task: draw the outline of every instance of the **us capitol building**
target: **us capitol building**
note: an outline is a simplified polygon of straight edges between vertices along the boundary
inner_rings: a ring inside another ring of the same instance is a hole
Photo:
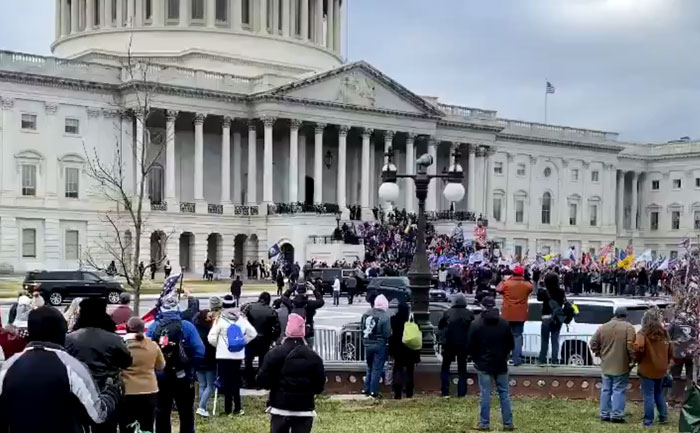
[[[134,150],[144,146],[158,161],[148,173],[143,261],[167,255],[173,265],[199,272],[208,256],[221,268],[258,258],[267,259],[268,248],[277,243],[290,258],[302,262],[321,241],[313,236],[331,235],[340,209],[341,223],[349,217],[347,206],[361,205],[363,219],[373,219],[372,209],[382,205],[377,196],[385,150],[391,146],[400,172],[414,169],[416,156],[429,152],[437,163],[429,169],[437,173],[448,167],[453,150],[460,149],[466,196],[451,209],[437,181],[433,181],[426,207],[439,229],[448,232],[460,218],[469,234],[479,214],[488,219],[488,235],[512,255],[565,252],[572,246],[583,252],[593,251],[610,242],[668,256],[677,255],[679,239],[700,233],[700,142],[622,143],[616,133],[500,118],[495,111],[448,104],[416,94],[365,62],[344,63],[341,53],[347,0],[55,0],[55,39],[52,58],[14,52],[0,52],[0,263],[18,272],[36,268],[75,268],[87,252],[110,261],[95,245],[113,233],[104,216],[115,211],[85,167],[91,157],[123,165],[124,178],[133,191],[139,177]],[[401,195],[393,207],[416,210],[416,200],[410,184],[400,183]],[[153,108],[145,119],[136,100],[148,87]],[[327,204],[320,212],[297,206],[292,214],[287,203]]]

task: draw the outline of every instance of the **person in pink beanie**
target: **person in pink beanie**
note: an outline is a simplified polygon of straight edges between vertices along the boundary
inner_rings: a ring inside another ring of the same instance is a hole
[[[268,405],[268,411],[271,417],[271,433],[286,433],[295,432],[306,433],[311,432],[315,411],[315,396],[323,392],[326,378],[322,359],[305,343],[306,324],[304,318],[297,314],[290,314],[288,318],[285,333],[286,337],[281,344],[270,351],[264,358],[257,376],[257,383],[264,388],[270,390]]]

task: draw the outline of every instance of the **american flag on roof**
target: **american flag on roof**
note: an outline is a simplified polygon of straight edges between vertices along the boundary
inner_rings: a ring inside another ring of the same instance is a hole
[[[548,80],[546,83],[546,93],[549,94],[555,94],[556,90],[556,89]]]

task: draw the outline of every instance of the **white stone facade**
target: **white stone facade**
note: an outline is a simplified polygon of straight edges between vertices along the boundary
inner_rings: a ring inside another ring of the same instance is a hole
[[[96,256],[95,241],[109,231],[103,217],[111,208],[85,174],[86,157],[95,149],[104,160],[134,147],[142,124],[130,109],[138,82],[122,65],[130,54],[139,74],[157,87],[152,101],[159,109],[145,123],[150,135],[149,152],[160,152],[158,171],[149,179],[151,199],[142,257],[146,262],[158,247],[174,263],[198,271],[208,256],[224,269],[232,258],[239,262],[266,257],[272,243],[293,245],[297,260],[304,260],[311,237],[331,234],[336,225],[336,215],[268,215],[268,204],[298,202],[361,205],[366,219],[379,204],[377,194],[384,151],[391,145],[399,171],[411,170],[416,157],[428,151],[437,160],[430,170],[443,171],[455,147],[461,150],[467,196],[454,209],[488,217],[490,238],[501,240],[506,251],[516,254],[565,251],[571,246],[585,252],[611,242],[668,255],[678,250],[679,239],[700,233],[700,143],[682,142],[663,144],[624,143],[613,133],[502,119],[493,111],[448,105],[416,95],[364,62],[342,64],[341,52],[346,0],[56,0],[56,58],[0,51],[0,261],[22,271],[39,267],[74,267],[87,251]],[[439,211],[451,208],[434,182],[427,204],[428,211]],[[402,194],[395,207],[417,208],[410,183],[401,183]],[[125,177],[136,180],[133,158],[124,159]],[[168,241],[150,243],[151,232],[166,232]],[[439,222],[441,230],[449,230],[454,222]]]

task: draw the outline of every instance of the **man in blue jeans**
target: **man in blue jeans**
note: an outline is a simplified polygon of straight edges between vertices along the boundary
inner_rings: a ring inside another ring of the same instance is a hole
[[[624,423],[624,418],[626,398],[626,388],[629,381],[629,375],[635,335],[635,327],[626,321],[627,309],[619,306],[615,311],[614,316],[610,321],[600,326],[595,333],[590,343],[590,347],[594,355],[601,358],[602,381],[600,407],[600,417],[603,422]]]
[[[384,369],[384,365],[387,359],[388,341],[391,334],[391,330],[390,317],[388,313],[388,301],[384,295],[378,295],[374,300],[373,307],[362,316],[361,321],[361,328],[363,336],[367,366],[367,371],[364,386],[363,393],[375,398],[380,398],[379,389],[380,379]]]
[[[562,325],[563,319],[556,314],[561,314],[562,308],[566,299],[564,292],[559,285],[559,278],[556,272],[549,272],[544,278],[545,288],[538,290],[537,299],[542,302],[541,319],[541,348],[538,361],[539,364],[546,364],[549,350],[549,344],[551,338],[551,364],[558,364],[559,344],[559,337]]]
[[[468,353],[472,356],[478,375],[480,394],[480,422],[476,429],[486,431],[490,429],[490,415],[491,379],[495,381],[500,402],[503,426],[505,431],[510,431],[514,430],[511,402],[509,391],[509,380],[507,363],[510,353],[514,347],[514,339],[508,322],[499,316],[499,311],[495,306],[495,300],[491,297],[487,297],[482,301],[482,305],[485,309],[470,327],[468,339]]]

